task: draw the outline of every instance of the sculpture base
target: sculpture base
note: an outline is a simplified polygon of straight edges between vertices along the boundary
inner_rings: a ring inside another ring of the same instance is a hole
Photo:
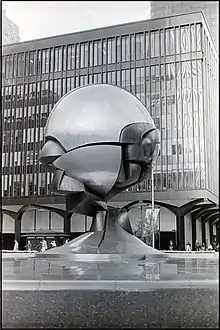
[[[99,218],[99,227],[92,224],[91,229],[98,228],[98,230],[88,232],[72,240],[61,247],[57,247],[42,253],[45,255],[66,255],[71,256],[73,260],[81,261],[84,259],[92,258],[94,260],[104,260],[108,261],[119,260],[129,258],[138,258],[144,259],[150,256],[155,257],[163,257],[167,258],[167,255],[149,246],[135,236],[133,235],[129,219],[126,210],[113,208],[110,208],[107,212],[101,227]]]

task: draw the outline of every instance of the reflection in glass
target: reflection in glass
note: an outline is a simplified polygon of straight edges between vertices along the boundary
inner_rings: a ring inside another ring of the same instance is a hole
[[[144,58],[144,34],[142,33],[138,34],[135,35],[136,43],[136,60],[139,60]]]

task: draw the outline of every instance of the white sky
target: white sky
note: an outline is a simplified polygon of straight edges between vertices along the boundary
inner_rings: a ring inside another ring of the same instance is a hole
[[[123,23],[128,22],[142,20],[150,18],[150,1],[99,1],[101,2],[93,1],[2,1],[2,8],[6,10],[6,16],[19,26],[19,34],[22,41],[41,38],[95,28]]]

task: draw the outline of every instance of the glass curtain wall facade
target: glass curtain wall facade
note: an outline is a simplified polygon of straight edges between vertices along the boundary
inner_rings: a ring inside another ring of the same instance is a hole
[[[203,78],[204,93],[203,95],[204,99],[203,106],[204,108],[205,134],[206,166],[207,178],[206,187],[217,196],[219,196],[219,64],[218,57],[209,40],[204,30],[203,31],[202,39],[203,43],[203,64],[202,68],[203,72]]]
[[[190,13],[198,11],[203,11],[209,27],[217,49],[218,49],[219,45],[219,1],[151,1],[150,8],[150,16],[152,19],[162,17],[182,14],[186,13]]]
[[[217,156],[214,150],[216,125],[217,71],[217,61],[210,51],[212,47],[207,36],[201,20],[184,23],[185,16],[181,16],[182,24],[162,28],[160,20],[154,22],[154,28],[149,28],[151,20],[143,22],[143,28],[136,32],[135,23],[127,24],[128,33],[121,33],[119,25],[114,35],[114,27],[105,29],[105,37],[70,44],[65,43],[65,35],[61,45],[44,49],[29,50],[17,53],[11,53],[5,48],[2,64],[3,80],[2,95],[3,123],[2,196],[7,197],[38,196],[50,195],[51,174],[38,162],[38,154],[43,144],[44,129],[48,115],[56,102],[65,94],[74,88],[88,84],[106,83],[120,86],[138,97],[150,112],[161,134],[161,150],[155,165],[154,181],[156,191],[208,189],[217,194],[217,184],[213,174],[213,168],[217,169]],[[151,179],[130,189],[134,191],[149,191],[151,187]],[[159,28],[155,28],[156,22]],[[133,26],[135,32],[131,32]]]

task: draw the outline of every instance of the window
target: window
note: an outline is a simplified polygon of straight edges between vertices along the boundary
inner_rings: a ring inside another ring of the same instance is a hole
[[[44,49],[46,50],[42,50],[42,74],[48,73],[49,71],[49,49]]]
[[[108,44],[107,42],[108,48],[108,64],[112,64],[115,63],[115,39],[113,38],[109,39],[108,40]]]
[[[107,75],[107,83],[111,84],[115,84],[115,78],[116,74],[115,76],[115,71],[111,71],[113,72],[108,72]]]
[[[40,50],[36,52],[36,73],[41,74],[42,70],[42,55]]]
[[[80,68],[83,68],[88,66],[88,43],[84,43],[80,45]]]
[[[82,75],[84,76],[80,76],[80,86],[86,85],[87,83],[87,75]]]
[[[71,70],[75,68],[75,45],[69,45],[67,48],[67,70]]]
[[[38,154],[36,151],[35,154],[33,150],[27,152],[26,164],[29,165],[35,164],[36,166],[38,158]]]
[[[54,55],[55,59],[54,64],[54,71],[57,72],[62,70],[62,52],[61,47],[56,47],[54,50]]]
[[[145,48],[146,46],[145,50],[146,54],[146,58],[149,58],[149,33],[146,33],[145,36],[145,44],[146,42]]]
[[[131,35],[130,38],[130,47],[131,45],[130,54],[130,59],[131,61],[135,60],[135,40],[134,35]]]
[[[181,153],[182,155],[182,144],[178,144],[178,146],[174,145],[172,145],[172,155],[176,155],[177,153],[177,149],[178,151],[179,156]]]
[[[93,43],[91,42],[89,42],[89,65],[90,67],[93,66]]]
[[[117,71],[116,76],[117,82],[117,86],[121,86],[121,72],[119,71]],[[134,70],[134,69],[133,68],[133,70]]]
[[[101,60],[100,64],[105,65],[107,60],[107,49],[106,40],[102,40],[102,48],[100,49],[101,55]]]
[[[166,41],[166,55],[173,55],[175,51],[174,50],[174,29],[168,29],[165,31]]]
[[[89,73],[88,80],[88,84],[92,84],[93,82],[92,83],[93,76],[90,74]]]
[[[150,38],[151,46],[151,57],[158,57],[159,55],[159,32],[155,31],[156,32],[151,32]]]
[[[182,154],[182,144],[178,144],[178,154]]]
[[[164,56],[165,55],[164,48],[164,36],[165,38],[164,30],[160,30],[160,56]]]
[[[10,143],[11,135],[12,134],[8,131],[5,131],[3,134],[3,145],[6,145]],[[9,120],[10,122],[10,119]]]
[[[16,130],[15,133],[15,143],[18,144],[22,144],[23,142],[23,130]]]
[[[121,86],[129,91],[130,89],[130,74],[129,70],[122,70],[121,73]]]
[[[134,94],[135,94],[135,69],[131,69],[130,79],[131,89],[131,93]]]
[[[144,92],[144,69],[143,67],[141,68],[136,68],[136,94],[138,91],[139,95],[141,92]],[[141,98],[140,94],[139,96],[138,95],[139,99]]]
[[[63,58],[62,63],[63,65],[62,70],[65,71],[66,71],[67,67],[66,69],[67,64],[67,60],[66,53],[67,55],[66,47],[65,45],[62,49],[62,60]]]
[[[181,28],[177,27],[175,29],[175,53],[178,54],[180,53],[180,29]]]
[[[116,58],[118,64],[121,60],[121,50],[120,37],[117,37],[116,40]]]
[[[12,78],[13,74],[13,59],[12,55],[6,56],[6,60],[5,58],[6,64],[6,79],[8,79]],[[15,69],[16,71],[16,68]]]
[[[50,72],[53,72],[54,70],[54,50],[52,47],[50,50]]]
[[[53,88],[54,92],[54,98],[56,101],[56,102],[60,99],[62,94],[61,95],[62,91],[61,89],[62,83],[61,85],[62,80],[61,79],[57,79],[55,80],[54,81],[54,90]]]
[[[17,77],[23,77],[24,75],[24,53],[20,53],[19,55],[18,53],[17,63],[18,61],[17,72]]]
[[[101,81],[104,85],[106,82],[107,77],[105,76],[107,76],[105,71],[104,73],[103,71],[102,76],[102,81]]]
[[[103,64],[102,63],[102,57],[103,51],[101,43],[101,40],[97,41],[94,41],[93,48],[94,46],[94,61],[93,65],[95,66]]]
[[[176,145],[172,145],[172,155],[176,155]]]
[[[197,51],[200,51],[201,49],[201,29],[202,31],[201,26],[201,24],[197,24],[196,27],[196,40],[197,38],[196,42],[197,40],[196,44],[197,48],[196,46]]]
[[[142,32],[141,34],[137,34],[135,37],[136,43],[136,60],[139,60],[144,58],[144,35]]]
[[[69,77],[71,78],[67,78],[67,92],[68,92],[74,88],[74,77]]]
[[[79,76],[76,76],[75,79],[75,87],[76,89],[79,85]]]
[[[190,39],[189,30],[189,26],[184,26],[182,27],[181,28],[180,34],[181,40],[181,52],[184,53],[189,52],[190,50]]]
[[[160,129],[160,117],[154,117],[154,120],[153,118],[156,128],[159,129]]]
[[[129,40],[129,36],[123,36],[121,39],[121,43],[122,47],[121,47],[122,49],[121,50],[122,62],[129,61],[130,57],[130,49]]]
[[[6,58],[4,55],[2,58],[2,67],[1,65],[2,71],[2,76],[4,80],[5,77],[5,64]]]
[[[78,69],[79,67],[80,56],[79,55],[80,51],[79,44],[78,44],[74,47],[76,48],[75,59],[75,68]]]
[[[191,50],[192,52],[196,51],[196,28],[194,24],[192,25],[190,25],[191,39],[190,37],[191,43]]]

